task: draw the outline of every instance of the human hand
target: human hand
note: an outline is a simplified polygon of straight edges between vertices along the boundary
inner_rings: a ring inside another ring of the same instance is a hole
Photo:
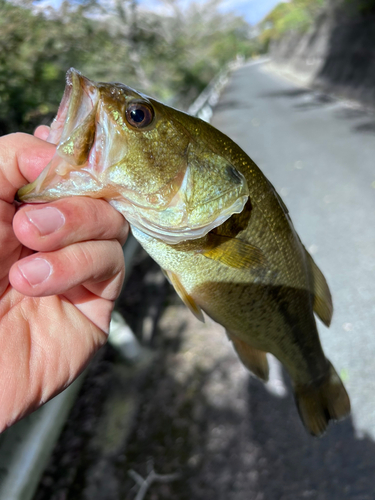
[[[47,127],[39,127],[34,136],[19,133],[0,137],[0,385],[0,432],[53,397],[69,385],[85,367],[98,348],[106,342],[113,303],[120,293],[124,275],[124,264],[122,248],[128,233],[128,225],[119,213],[105,201],[82,197],[73,197],[42,205],[22,205],[17,212],[13,198],[20,187],[36,178],[54,154],[55,146],[44,141],[48,133]]]

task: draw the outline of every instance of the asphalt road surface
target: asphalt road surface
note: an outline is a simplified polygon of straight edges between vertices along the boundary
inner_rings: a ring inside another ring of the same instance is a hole
[[[375,117],[347,103],[298,87],[269,70],[268,65],[260,63],[242,68],[233,75],[214,113],[212,123],[236,141],[258,165],[273,184],[288,207],[295,226],[304,244],[311,252],[327,278],[334,299],[334,317],[330,328],[319,325],[323,345],[327,354],[343,377],[352,401],[352,421],[357,436],[375,436],[375,229],[373,221],[375,214]]]
[[[255,161],[275,186],[288,207],[299,235],[324,273],[332,291],[335,310],[332,324],[329,330],[319,323],[321,339],[326,353],[344,380],[352,401],[352,416],[330,427],[322,438],[316,440],[307,434],[298,417],[288,377],[277,362],[272,361],[270,382],[265,385],[250,375],[239,362],[221,327],[209,320],[204,324],[197,321],[171,290],[168,306],[162,314],[153,343],[157,356],[145,381],[137,384],[119,376],[125,368],[107,360],[96,377],[89,379],[61,439],[53,460],[42,481],[36,500],[134,500],[139,489],[134,478],[135,472],[145,478],[153,469],[165,479],[153,482],[144,499],[162,500],[375,500],[375,306],[375,230],[373,221],[375,210],[375,119],[373,115],[329,97],[298,87],[269,70],[266,64],[249,64],[233,73],[214,111],[212,123],[236,141]],[[154,287],[159,281],[157,269],[130,279],[128,310],[122,311],[129,321],[129,312],[141,319],[145,313],[135,311],[133,300],[138,294],[145,303],[147,293],[131,286],[148,286],[151,298],[161,295]],[[132,390],[140,404],[130,437],[124,427],[130,409],[126,394]],[[177,474],[172,481],[165,475]]]

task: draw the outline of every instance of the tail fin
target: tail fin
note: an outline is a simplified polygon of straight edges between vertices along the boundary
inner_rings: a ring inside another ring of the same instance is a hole
[[[301,419],[307,430],[314,436],[319,436],[324,433],[330,420],[339,420],[347,416],[350,412],[350,401],[348,395],[342,382],[331,363],[328,360],[329,366],[329,372],[322,382],[318,385],[295,386],[295,394],[297,406]]]

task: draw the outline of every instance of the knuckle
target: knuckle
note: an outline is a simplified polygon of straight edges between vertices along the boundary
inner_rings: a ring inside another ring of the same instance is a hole
[[[95,266],[96,259],[93,250],[94,245],[84,244],[72,245],[68,257],[68,263],[66,264],[76,267],[80,270],[92,270]]]
[[[84,275],[86,279],[94,281],[108,279],[118,274],[123,274],[124,262],[122,248],[117,240],[111,240],[107,241],[89,241],[72,245],[66,259],[65,265],[77,270],[79,274]]]

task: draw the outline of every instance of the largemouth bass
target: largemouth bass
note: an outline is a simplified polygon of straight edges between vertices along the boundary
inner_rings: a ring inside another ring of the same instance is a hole
[[[51,127],[49,142],[57,144],[56,154],[36,181],[19,189],[18,199],[27,202],[46,202],[69,196],[82,195],[105,199],[125,216],[129,222],[135,237],[150,255],[157,261],[183,301],[199,320],[203,320],[203,311],[224,327],[241,361],[254,374],[266,381],[268,377],[267,351],[281,360],[292,380],[301,421],[312,435],[317,436],[324,432],[330,420],[339,420],[350,412],[349,398],[339,376],[322,351],[313,312],[329,327],[333,310],[330,292],[324,277],[304,247],[295,231],[286,207],[271,184],[251,159],[230,139],[207,123],[158,102],[120,83],[95,83],[72,68],[68,73],[66,89],[56,118]]]

